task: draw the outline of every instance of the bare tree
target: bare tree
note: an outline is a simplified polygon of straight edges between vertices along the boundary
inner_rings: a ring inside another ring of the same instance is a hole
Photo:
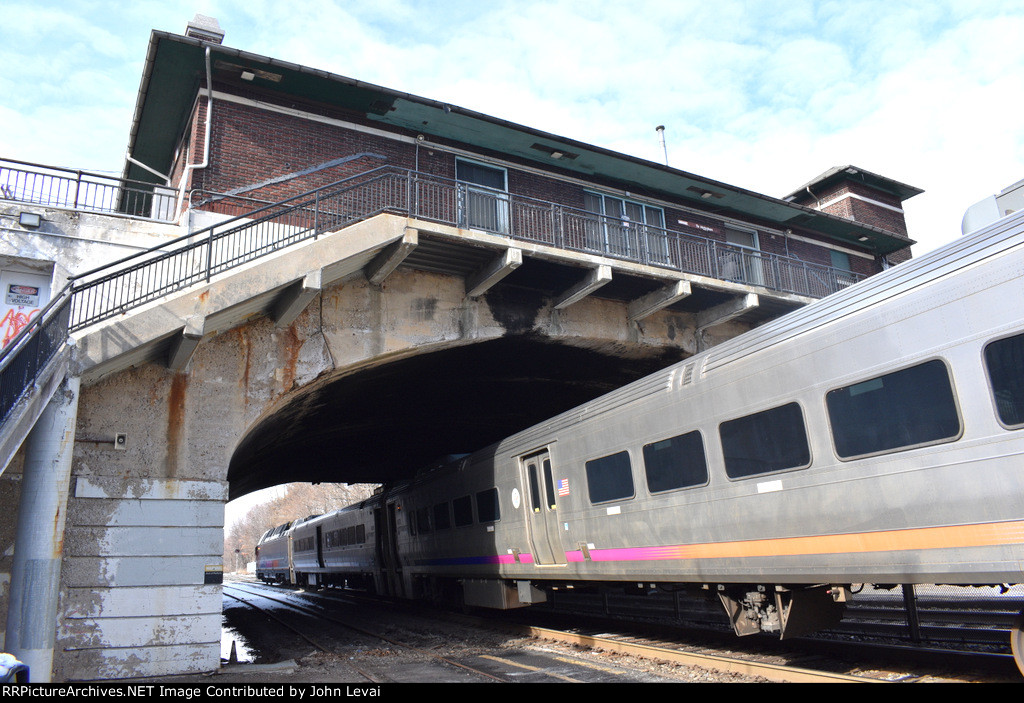
[[[267,530],[280,524],[313,515],[322,515],[358,502],[372,496],[377,484],[318,484],[296,483],[287,485],[282,494],[266,502],[254,505],[244,516],[226,529],[224,544],[224,563],[226,571],[244,571],[247,563],[255,559],[255,545]]]

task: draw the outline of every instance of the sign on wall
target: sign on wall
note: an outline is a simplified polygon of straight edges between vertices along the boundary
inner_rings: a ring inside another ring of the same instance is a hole
[[[3,296],[0,302],[0,348],[4,347],[48,304],[50,292],[50,278],[43,275],[4,270],[0,274],[0,290]]]

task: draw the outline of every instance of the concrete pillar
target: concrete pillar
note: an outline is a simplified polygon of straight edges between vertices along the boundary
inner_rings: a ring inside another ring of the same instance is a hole
[[[16,534],[5,645],[8,651],[30,667],[31,682],[50,682],[52,673],[63,539],[79,396],[79,378],[68,378],[51,399],[27,439],[18,523]]]

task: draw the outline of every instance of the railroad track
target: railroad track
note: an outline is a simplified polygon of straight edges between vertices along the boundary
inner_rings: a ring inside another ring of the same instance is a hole
[[[430,616],[484,628],[501,627],[514,634],[557,644],[568,649],[584,648],[615,658],[630,658],[663,663],[667,666],[693,668],[721,672],[748,680],[759,680],[777,682],[858,682],[862,683],[973,680],[978,679],[915,673],[913,665],[902,671],[887,669],[862,669],[853,673],[848,669],[836,670],[834,661],[823,656],[800,656],[790,653],[780,654],[740,648],[717,651],[705,645],[682,645],[676,642],[597,630],[586,632],[577,627],[570,629],[519,623],[500,622],[495,617],[477,618],[464,615],[441,615],[431,610]],[[350,599],[357,598],[349,592],[328,591],[302,595],[319,599]],[[1011,659],[1005,670],[1005,678],[996,680],[1015,680]],[[272,587],[257,586],[260,592],[280,590]],[[390,609],[408,606],[391,604]],[[423,616],[423,610],[409,610]]]
[[[393,647],[404,649],[447,666],[459,669],[479,678],[492,681],[503,681],[503,679],[485,671],[464,664],[425,649],[419,648],[380,633],[355,624],[350,621],[325,613],[321,608],[315,608],[295,602],[295,599],[267,594],[268,587],[254,586],[245,586],[225,583],[223,591],[225,596],[257,610],[298,636],[319,651],[330,654],[334,650],[309,637],[304,631],[285,619],[268,610],[257,605],[253,600],[257,598],[271,601],[292,611],[301,613],[342,626],[349,630],[364,636],[379,640]],[[349,666],[358,674],[371,683],[388,683],[387,679],[363,669],[350,662]]]

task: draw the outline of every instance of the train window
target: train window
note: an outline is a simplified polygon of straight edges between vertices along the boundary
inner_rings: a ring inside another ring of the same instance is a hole
[[[544,476],[548,509],[553,510],[556,508],[555,491],[550,459],[545,459],[543,463]]]
[[[415,510],[417,530],[420,534],[427,534],[431,531],[429,519],[429,509],[425,507]]]
[[[293,548],[293,552],[303,552],[312,551],[314,548],[314,538],[312,536],[295,540]]]
[[[999,419],[1005,426],[1024,426],[1024,335],[1015,336],[994,341],[987,345],[984,352],[986,365]]]
[[[803,467],[810,464],[810,451],[802,413],[797,402],[781,406],[722,423],[719,430],[725,461],[727,475],[731,478],[740,478],[782,470]]]
[[[615,454],[586,462],[585,467],[588,485],[588,492],[591,503],[596,503],[631,498],[634,494],[630,460],[628,452],[623,451]]]
[[[540,512],[541,503],[539,486],[536,471],[536,464],[529,464],[528,469],[530,488],[532,510],[536,513]]]
[[[433,521],[434,529],[438,531],[451,528],[450,514],[447,501],[437,504],[433,507]]]
[[[467,526],[473,524],[472,507],[472,501],[469,495],[452,500],[452,504],[454,524],[457,527]]]
[[[362,544],[366,542],[365,533],[365,525],[359,524],[356,529],[356,543]]]
[[[495,522],[500,518],[497,487],[476,493],[476,498],[478,519],[480,523]]]
[[[646,445],[642,448],[648,488],[652,493],[705,484],[708,480],[708,470],[703,441],[699,432],[694,431],[681,435]]]
[[[940,360],[934,360],[832,391],[825,396],[836,454],[845,459],[953,439],[960,435],[961,425],[947,366]]]

